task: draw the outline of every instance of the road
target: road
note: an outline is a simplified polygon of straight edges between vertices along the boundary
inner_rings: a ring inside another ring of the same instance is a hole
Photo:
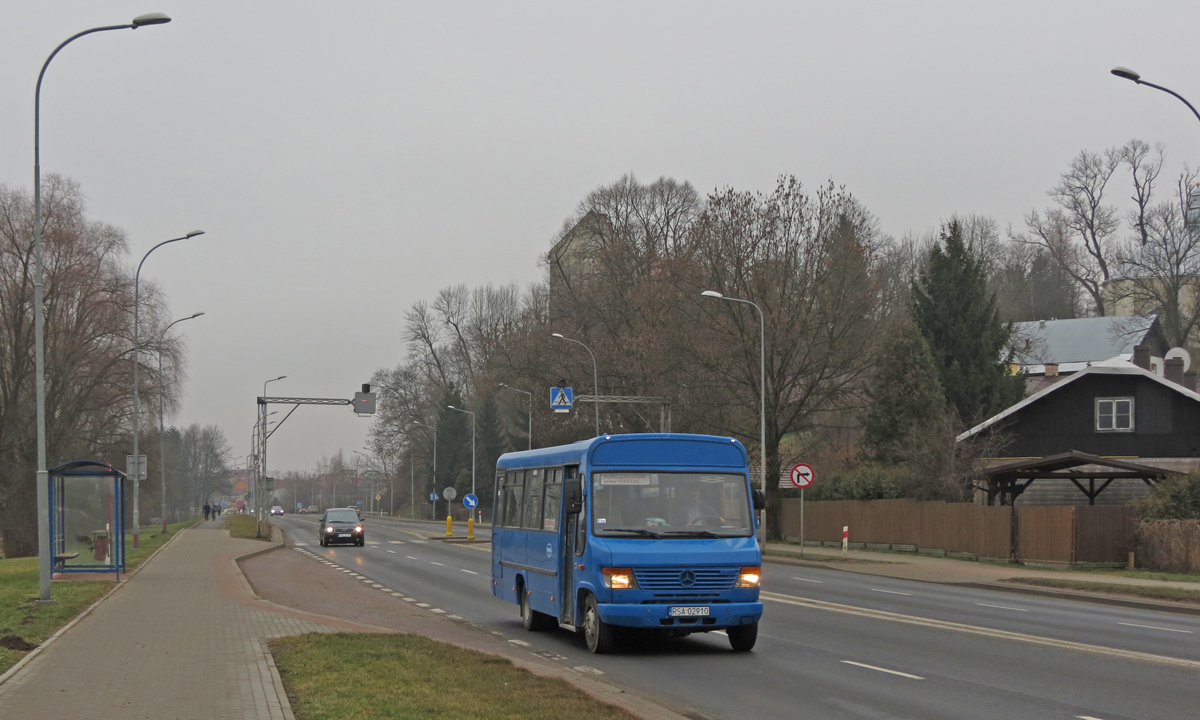
[[[540,654],[662,700],[668,706],[697,718],[954,718],[1031,718],[1119,720],[1134,718],[1194,718],[1200,715],[1200,667],[1122,655],[1136,653],[1200,662],[1200,617],[891,579],[772,563],[764,563],[764,617],[754,652],[733,654],[724,635],[713,633],[668,640],[636,641],[612,656],[588,654],[582,638],[568,632],[530,633],[522,628],[516,607],[491,596],[489,547],[446,544],[422,539],[438,530],[435,525],[368,519],[368,546],[321,548],[317,543],[317,517],[289,516],[275,519],[303,549],[452,616],[460,617]],[[993,635],[1007,632],[1034,636],[1024,641]],[[1055,642],[1097,646],[1092,650],[1055,646]]]

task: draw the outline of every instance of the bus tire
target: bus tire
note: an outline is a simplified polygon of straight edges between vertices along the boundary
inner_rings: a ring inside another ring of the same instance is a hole
[[[584,620],[583,624],[585,638],[588,650],[595,654],[605,654],[611,652],[615,643],[615,628],[603,621],[599,615],[598,604],[594,596],[589,594],[585,600]]]
[[[756,643],[758,628],[758,622],[748,624],[728,627],[726,631],[732,649],[736,652],[747,652],[753,649]]]

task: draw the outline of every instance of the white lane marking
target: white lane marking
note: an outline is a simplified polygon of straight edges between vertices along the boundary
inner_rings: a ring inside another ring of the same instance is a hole
[[[760,598],[775,602],[813,609],[817,609],[868,618],[960,632],[988,637],[1009,639],[1039,645],[1075,650],[1196,670],[1200,670],[1200,661],[1088,644],[1034,635],[903,614],[766,591],[761,591]],[[782,638],[773,637],[773,639],[792,642]]]
[[[1023,612],[1027,612],[1030,610],[1026,609],[1012,607],[985,603],[976,603],[976,605],[986,607],[1016,611]]]
[[[848,660],[841,660],[842,663],[890,674],[916,680],[924,680],[925,678],[916,675],[888,669],[867,664]]]
[[[408,597],[404,597],[403,600],[407,602],[416,602],[415,598]]]
[[[438,608],[435,608],[430,611],[437,614],[445,614],[446,611],[442,609]]]
[[[431,565],[432,564],[440,566],[444,566],[444,564],[439,562],[431,561]]]
[[[908,596],[913,594],[904,592],[872,588],[871,590],[875,592]]]
[[[425,603],[416,603],[417,608],[418,607],[425,608],[429,608],[430,606],[429,604]]]
[[[459,620],[464,619],[460,616],[451,614],[446,616],[448,619]]]
[[[582,674],[588,674],[601,675],[605,674],[604,672],[595,668],[588,666],[577,666],[571,669]]]
[[[405,544],[405,542],[403,541],[396,540],[392,540],[390,541],[386,541],[390,544]]]
[[[376,541],[367,541],[366,544],[369,545],[379,545],[382,544]]]
[[[1074,717],[1078,720],[1102,720],[1101,718],[1097,718],[1092,716],[1086,716],[1080,715]]]
[[[479,575],[478,574],[477,572],[464,569],[460,569],[462,572],[471,574],[475,575]]]
[[[387,550],[387,552],[392,554],[396,554],[396,551],[392,550]]]
[[[509,639],[508,642],[518,646],[527,647],[531,645],[527,642],[522,641],[514,639]]]
[[[295,541],[294,540],[294,545],[297,546],[307,546],[308,544],[307,542]]]
[[[382,585],[378,583],[372,581],[368,581],[368,585],[369,584],[375,587],[382,587]]]
[[[394,596],[399,597],[403,597],[402,593],[391,591],[391,594]]]
[[[817,584],[823,583],[823,581],[812,579],[800,577],[793,577],[792,580],[798,580],[813,583],[819,583]]]
[[[414,560],[418,559],[417,557],[413,556],[405,556],[409,559],[414,559]]]
[[[1155,626],[1121,622],[1117,624],[1126,626],[1150,629],[1180,633],[1193,634],[1193,631],[1189,630],[1178,629]]]

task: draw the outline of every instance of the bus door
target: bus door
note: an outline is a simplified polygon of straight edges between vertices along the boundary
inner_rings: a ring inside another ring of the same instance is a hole
[[[575,606],[573,572],[583,550],[583,542],[579,531],[586,531],[582,513],[578,511],[582,500],[579,484],[578,466],[567,466],[563,472],[563,507],[562,511],[564,520],[561,524],[560,534],[562,550],[559,575],[560,613],[560,623],[575,625]]]

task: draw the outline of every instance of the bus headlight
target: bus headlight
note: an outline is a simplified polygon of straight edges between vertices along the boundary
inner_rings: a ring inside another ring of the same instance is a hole
[[[602,576],[605,587],[613,589],[633,589],[638,587],[631,568],[611,568],[607,567],[602,569]]]
[[[761,576],[761,567],[742,567],[739,572],[738,579],[735,587],[742,588],[755,588],[759,587]]]

